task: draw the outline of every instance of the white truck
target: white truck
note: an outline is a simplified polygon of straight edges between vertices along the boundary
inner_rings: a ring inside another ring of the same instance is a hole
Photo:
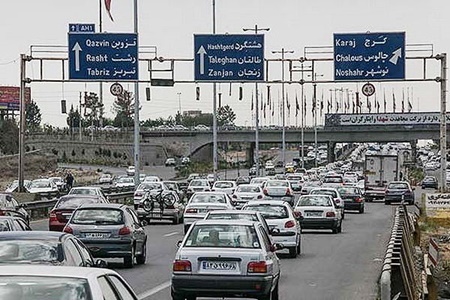
[[[365,184],[365,197],[366,201],[370,202],[376,199],[383,200],[385,196],[385,188],[389,182],[394,181],[401,180],[400,175],[398,155],[379,155],[373,154],[375,155],[366,155],[365,160],[364,168]]]

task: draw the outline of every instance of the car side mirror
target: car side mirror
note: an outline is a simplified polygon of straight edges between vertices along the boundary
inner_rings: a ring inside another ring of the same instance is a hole
[[[95,262],[94,266],[98,268],[107,268],[108,266],[108,262],[102,259],[97,259]]]
[[[275,251],[284,249],[284,245],[280,243],[276,243],[272,245],[271,246],[270,248],[271,252],[275,252]]]
[[[182,242],[183,241],[179,240],[176,245],[177,245],[177,248],[180,248],[182,243]]]

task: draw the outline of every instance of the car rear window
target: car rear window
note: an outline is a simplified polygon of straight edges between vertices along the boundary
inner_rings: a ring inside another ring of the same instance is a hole
[[[328,195],[332,196],[334,198],[338,197],[337,196],[337,195],[336,191],[331,190],[327,190],[323,189],[325,190],[319,189],[321,190],[313,190],[312,189],[311,194],[314,194],[318,195],[316,194]]]
[[[338,190],[341,195],[359,195],[360,193],[359,189],[354,187],[342,187],[338,189]]]
[[[25,263],[40,262],[38,263],[46,262],[50,263],[55,262],[62,261],[63,257],[60,244],[55,241],[33,240],[0,240],[0,263]]]
[[[192,198],[190,202],[191,203],[226,203],[226,201],[223,195],[207,194],[195,194]]]
[[[210,184],[206,181],[202,180],[192,180],[190,184],[190,186],[207,186]]]
[[[69,193],[69,194],[86,195],[95,195],[97,194],[95,190],[93,189],[81,189],[76,188],[78,189],[72,189]]]
[[[241,186],[237,188],[236,192],[243,192],[256,193],[260,192],[260,187],[258,186]]]
[[[229,188],[233,187],[233,184],[229,182],[216,182],[214,186],[217,188]]]
[[[7,221],[8,220],[0,220],[0,232],[3,231],[9,231],[10,229],[10,227]]]
[[[409,189],[408,185],[405,183],[391,183],[388,185],[388,189]]]
[[[275,219],[288,218],[289,216],[287,209],[284,206],[280,205],[273,205],[267,204],[269,205],[253,205],[245,206],[245,209],[249,210],[258,211],[260,212],[265,219]]]
[[[40,277],[36,276],[14,276],[2,275],[0,278],[0,295],[2,295],[2,299],[44,299],[48,300],[71,299],[75,299],[92,300],[92,297],[87,279],[68,277],[56,277],[44,276]]]
[[[187,238],[184,247],[210,247],[233,248],[259,248],[261,247],[255,230],[253,226],[239,225],[194,225],[194,227]]]
[[[76,224],[98,224],[113,225],[117,225],[124,224],[124,219],[123,212],[117,209],[99,208],[93,209],[80,209],[75,211],[71,220],[71,223]]]
[[[321,196],[306,196],[300,198],[296,206],[298,207],[305,206],[332,206],[332,202],[331,202],[329,197]]]
[[[288,187],[289,185],[289,183],[285,181],[267,181],[266,183],[266,187]]]
[[[255,221],[259,221],[256,215],[252,214],[239,214],[231,213],[233,214],[225,213],[226,214],[220,213],[222,214],[210,214],[204,219],[223,220],[244,220]]]
[[[66,198],[68,199],[62,198],[61,197],[56,206],[56,208],[61,209],[65,208],[70,209],[74,209],[83,204],[95,203],[99,202],[91,198],[84,198],[84,199],[80,197],[81,198]]]
[[[324,178],[323,182],[326,183],[343,183],[343,178],[340,176],[328,176]]]

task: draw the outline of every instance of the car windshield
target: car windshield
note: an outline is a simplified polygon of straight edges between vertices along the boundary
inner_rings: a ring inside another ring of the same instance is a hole
[[[152,182],[159,181],[159,178],[155,176],[146,176],[144,180],[146,182]]]
[[[186,240],[184,247],[210,247],[233,248],[259,248],[261,247],[255,230],[253,226],[238,225],[194,225],[194,226]]]
[[[51,187],[51,185],[49,181],[47,180],[40,180],[38,181],[33,181],[30,186],[30,188],[44,188]]]
[[[239,186],[236,190],[236,192],[247,193],[259,193],[260,191],[260,187],[258,186]]]
[[[342,187],[338,189],[338,190],[341,196],[344,195],[359,195],[360,193],[359,189],[355,187]]]
[[[301,196],[296,206],[298,207],[305,206],[326,206],[324,207],[332,206],[332,202],[331,202],[329,197],[323,196]]]
[[[254,214],[249,214],[239,213],[241,214],[235,213],[213,213],[215,214],[210,214],[204,219],[223,220],[244,220],[255,221],[259,221],[256,215]]]
[[[58,242],[45,240],[0,240],[0,263],[11,263],[18,262],[16,263],[39,262],[57,263],[63,261],[61,246]]]
[[[0,232],[3,231],[8,231],[12,230],[10,228],[7,220],[0,220]]]
[[[97,195],[96,190],[92,189],[82,188],[75,188],[70,190],[69,194],[84,195]]]
[[[337,194],[336,191],[323,189],[323,190],[321,189],[319,190],[312,190],[310,194],[316,194],[329,195],[333,197],[333,198],[337,198]]]
[[[0,294],[1,299],[42,299],[51,300],[70,299],[93,300],[87,279],[69,277],[33,276],[26,275],[18,276],[2,275],[0,278]],[[37,295],[43,296],[42,298]]]
[[[209,186],[209,183],[207,181],[201,180],[193,180],[192,182],[191,180],[190,186]]]
[[[288,187],[289,185],[290,184],[286,181],[267,181],[266,183],[266,187]]]
[[[265,205],[252,205],[246,206],[242,209],[257,211],[259,211],[265,219],[277,219],[288,218],[289,215],[287,210],[285,206],[279,205],[272,205],[269,204]]]
[[[226,203],[225,197],[224,195],[210,194],[195,194],[192,198],[190,202],[191,203]]]
[[[388,185],[388,189],[409,189],[407,184],[405,183],[391,183]]]
[[[70,223],[77,224],[98,224],[115,225],[124,224],[124,219],[123,213],[121,210],[115,209],[101,208],[97,208],[93,209],[89,208],[90,209],[80,209],[75,211],[72,219]]]
[[[95,199],[91,198],[75,198],[69,197],[71,198],[67,198],[61,197],[56,206],[56,208],[72,208],[72,209],[76,208],[82,204],[94,203],[98,202]]]

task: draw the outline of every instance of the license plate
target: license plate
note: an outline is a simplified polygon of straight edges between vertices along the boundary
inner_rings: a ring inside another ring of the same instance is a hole
[[[237,269],[237,262],[217,261],[203,261],[202,264],[202,269],[205,270],[225,271],[236,271]]]
[[[100,239],[107,238],[111,235],[108,233],[85,233],[85,238],[93,238]]]
[[[322,212],[306,212],[306,216],[315,217],[322,216]]]

